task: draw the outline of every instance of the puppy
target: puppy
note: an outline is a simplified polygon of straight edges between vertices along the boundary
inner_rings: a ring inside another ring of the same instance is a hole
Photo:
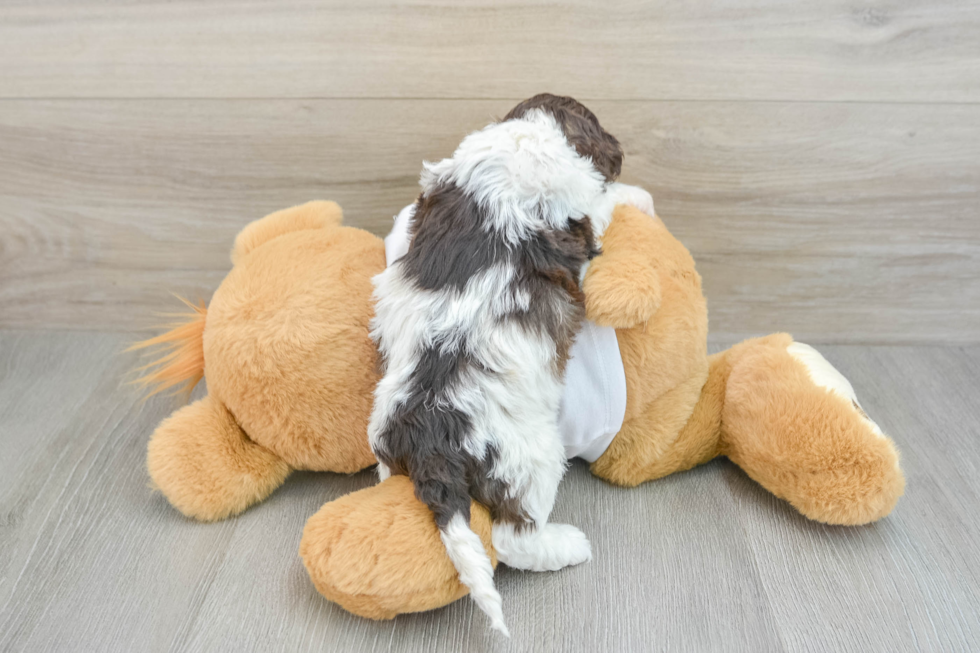
[[[380,350],[383,375],[378,385],[368,431],[382,480],[392,473],[410,476],[418,498],[431,509],[449,556],[476,603],[489,616],[493,627],[507,634],[490,558],[469,525],[471,497],[488,508],[493,519],[492,538],[499,560],[512,567],[534,571],[555,570],[591,559],[590,543],[574,526],[547,523],[566,462],[556,423],[569,349],[585,314],[581,281],[587,261],[600,252],[597,244],[617,200],[648,193],[612,183],[620,173],[623,155],[619,142],[602,128],[593,113],[574,99],[543,94],[518,104],[504,119],[466,137],[451,158],[424,167],[407,253],[374,279],[376,310],[371,332]]]

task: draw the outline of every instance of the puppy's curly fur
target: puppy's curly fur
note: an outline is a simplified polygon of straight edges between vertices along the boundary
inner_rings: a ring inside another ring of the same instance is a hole
[[[368,436],[383,478],[392,473],[409,475],[419,499],[432,510],[448,553],[473,598],[500,631],[507,632],[489,558],[469,526],[471,497],[488,507],[494,520],[494,545],[503,563],[526,569],[557,569],[590,558],[590,545],[575,527],[546,523],[566,464],[557,424],[565,361],[585,313],[580,281],[585,264],[599,252],[596,239],[609,223],[611,208],[605,193],[620,171],[623,156],[618,141],[602,129],[592,112],[571,98],[540,95],[519,104],[503,120],[465,138],[451,159],[424,166],[421,194],[415,206],[408,252],[375,279],[376,314],[372,332],[381,352],[384,375],[377,388]]]

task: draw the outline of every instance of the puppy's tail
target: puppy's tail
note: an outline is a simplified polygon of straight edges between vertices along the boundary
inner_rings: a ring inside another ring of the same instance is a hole
[[[417,461],[410,473],[417,498],[432,511],[444,545],[462,583],[470,589],[470,595],[477,605],[490,619],[492,627],[509,638],[509,632],[503,619],[502,600],[493,583],[493,566],[480,538],[470,527],[471,501],[465,466],[462,460],[452,454],[435,451]],[[454,422],[455,417],[448,412],[434,411],[424,423],[436,432],[461,433],[461,424]],[[443,444],[448,446],[451,440],[447,438]]]
[[[460,581],[470,589],[471,596],[478,606],[491,619],[491,627],[510,637],[509,631],[504,621],[502,610],[502,598],[495,588],[493,581],[494,570],[490,559],[478,535],[470,528],[468,514],[456,511],[441,530],[441,539],[459,575]],[[469,501],[468,494],[465,500]]]
[[[471,596],[481,610],[490,618],[492,627],[509,637],[509,632],[503,619],[502,600],[493,583],[493,566],[480,538],[469,526],[471,498],[464,480],[465,472],[447,458],[440,456],[431,456],[415,470],[412,478],[417,497],[431,509],[440,530],[441,539],[462,583],[470,589]]]

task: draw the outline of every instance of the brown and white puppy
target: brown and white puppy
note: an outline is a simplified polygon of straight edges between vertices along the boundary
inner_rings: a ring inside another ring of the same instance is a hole
[[[509,566],[529,570],[554,570],[591,559],[590,544],[582,532],[571,525],[547,523],[566,464],[557,424],[565,362],[585,313],[580,281],[587,261],[598,253],[597,239],[608,225],[614,204],[624,193],[613,181],[620,172],[623,154],[617,139],[603,130],[593,113],[573,99],[544,94],[520,103],[502,120],[466,137],[450,159],[425,165],[410,231],[411,242],[407,253],[375,278],[376,316],[371,326],[385,370],[376,392],[368,433],[382,479],[392,473],[409,475],[419,498],[432,510],[448,554],[473,598],[499,631],[507,633],[489,559],[477,535],[469,528],[471,497],[489,508],[494,519],[493,542],[499,559]]]

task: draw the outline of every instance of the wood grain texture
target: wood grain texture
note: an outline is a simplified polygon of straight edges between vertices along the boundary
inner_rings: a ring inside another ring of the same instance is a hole
[[[713,334],[726,339],[783,329],[817,342],[980,341],[980,139],[978,107],[971,105],[601,101],[589,103],[628,150],[623,179],[651,189],[661,218],[694,255],[704,280]],[[384,235],[394,213],[415,197],[421,160],[446,157],[466,133],[503,114],[515,101],[367,100],[92,100],[0,101],[0,326],[121,330],[154,322],[151,314],[174,307],[169,291],[207,299],[229,268],[228,252],[237,230],[265,213],[314,198],[336,199],[344,206],[348,223]]]
[[[809,522],[757,486],[729,462],[720,461],[634,489],[615,488],[590,476],[585,465],[574,463],[561,488],[554,518],[579,525],[593,541],[594,561],[559,573],[533,574],[502,568],[497,577],[513,639],[505,643],[489,632],[482,614],[466,599],[441,610],[378,623],[357,618],[319,597],[308,580],[296,551],[304,522],[322,503],[375,482],[370,472],[350,476],[298,473],[265,502],[235,519],[206,525],[183,519],[150,489],[143,464],[148,433],[176,404],[159,396],[144,404],[118,379],[136,361],[116,354],[130,336],[71,332],[0,332],[0,527],[0,651],[344,651],[805,651],[965,651],[980,648],[980,552],[977,548],[980,457],[974,444],[980,415],[979,348],[827,346],[822,352],[851,379],[866,409],[898,443],[909,482],[907,492],[890,518],[865,528],[833,528]]]
[[[177,2],[13,0],[0,9],[0,97],[411,97],[470,98],[528,97],[544,88],[589,99],[833,100],[980,102],[980,6],[969,0],[828,0],[822,3],[781,0],[682,2],[608,2],[593,0],[479,2],[361,0],[308,3],[296,0]]]

